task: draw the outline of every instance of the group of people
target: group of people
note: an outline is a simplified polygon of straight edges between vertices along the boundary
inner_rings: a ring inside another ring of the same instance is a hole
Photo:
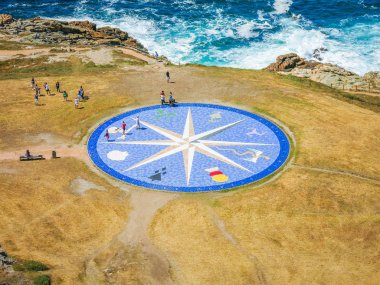
[[[39,105],[39,98],[42,94],[41,93],[41,89],[36,82],[36,81],[33,76],[31,80],[31,86],[35,93],[34,95],[35,105]],[[85,100],[84,91],[84,90],[82,86],[81,85],[78,91],[77,96],[74,100],[74,105],[77,110],[79,107],[79,102]],[[51,92],[50,87],[46,81],[43,85],[46,95],[52,96],[53,95]],[[59,81],[57,81],[55,85],[56,87],[56,91],[61,94],[61,85]],[[68,101],[68,94],[66,90],[65,89],[62,93],[62,94],[64,101]]]
[[[174,106],[175,104],[175,100],[173,96],[172,92],[169,93],[169,98],[168,102],[170,106]],[[160,95],[161,105],[163,105],[167,103],[165,98],[166,96],[164,91],[161,91]]]

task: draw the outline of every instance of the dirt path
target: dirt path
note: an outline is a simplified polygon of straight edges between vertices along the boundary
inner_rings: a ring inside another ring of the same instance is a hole
[[[240,244],[233,235],[229,232],[227,230],[225,227],[224,223],[211,208],[209,208],[209,212],[212,219],[214,223],[221,233],[225,238],[227,240],[240,252],[253,262],[256,268],[254,279],[256,279],[258,284],[264,285],[267,284],[264,272],[263,267],[256,256],[252,254],[242,247]]]
[[[45,48],[35,49],[31,48],[33,49],[12,50],[0,50],[0,57],[10,57],[18,55],[22,55],[27,56],[45,53],[49,53],[50,49],[51,48]]]
[[[380,185],[380,180],[378,179],[368,177],[353,173],[346,171],[333,169],[323,168],[319,168],[306,166],[302,165],[294,164],[290,167],[304,169],[308,170],[321,172],[326,173],[343,175],[348,176],[359,179],[364,180],[375,183]]]
[[[123,231],[108,243],[99,248],[94,249],[94,252],[85,259],[86,271],[86,278],[87,284],[99,284],[99,280],[104,277],[103,273],[97,266],[94,260],[98,256],[107,250],[118,242],[122,242],[127,248],[135,249],[138,248],[141,252],[146,262],[145,266],[151,279],[156,284],[173,284],[170,275],[170,264],[166,257],[153,245],[148,236],[149,225],[156,212],[168,202],[178,197],[178,194],[140,189],[133,191],[127,190],[125,186],[104,174],[95,167],[89,159],[85,145],[78,145],[70,147],[66,146],[57,147],[44,145],[30,148],[31,154],[42,154],[46,159],[50,159],[52,149],[56,150],[58,155],[62,157],[73,157],[83,161],[95,172],[105,178],[110,184],[130,193],[130,200],[132,209],[130,213],[129,218]],[[26,150],[0,151],[0,161],[9,160],[18,160],[20,155]],[[32,224],[52,214],[72,201],[70,200],[46,213],[41,217],[30,222]]]
[[[143,254],[149,263],[150,274],[157,282],[157,284],[174,284],[170,277],[170,265],[168,260],[158,248],[153,245],[148,236],[149,226],[152,219],[158,210],[170,201],[178,197],[178,194],[155,191],[150,191],[142,190],[140,191],[131,191],[131,200],[132,210],[127,224],[123,232],[118,237],[119,240],[129,247],[135,247],[140,246]]]
[[[125,49],[121,49],[121,50],[124,54],[129,55],[142,60],[147,62],[149,64],[154,64],[158,62],[154,59],[136,51],[129,49],[123,48]]]

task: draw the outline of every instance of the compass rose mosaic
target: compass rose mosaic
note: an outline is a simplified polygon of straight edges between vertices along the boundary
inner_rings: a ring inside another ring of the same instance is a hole
[[[188,192],[197,192],[229,189],[257,181],[275,172],[286,162],[290,149],[290,144],[286,135],[279,127],[270,121],[258,115],[237,109],[218,105],[202,104],[189,104],[179,104],[175,107],[165,106],[154,106],[137,109],[114,117],[100,125],[91,135],[88,144],[88,151],[92,160],[101,170],[118,179],[131,184],[148,188],[160,190]]]

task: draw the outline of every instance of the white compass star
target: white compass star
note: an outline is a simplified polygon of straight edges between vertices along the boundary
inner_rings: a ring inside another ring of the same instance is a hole
[[[109,142],[107,143],[133,145],[155,145],[168,146],[168,147],[141,161],[129,167],[126,171],[128,171],[177,153],[182,152],[187,184],[189,186],[195,151],[205,155],[233,166],[248,172],[252,172],[250,170],[235,162],[209,147],[210,146],[265,146],[272,145],[274,144],[254,143],[241,142],[219,141],[206,140],[211,136],[215,135],[235,126],[245,120],[240,120],[199,134],[195,134],[191,112],[189,107],[183,133],[182,135],[146,122],[140,120],[141,124],[169,139],[167,140],[128,141],[120,142]]]

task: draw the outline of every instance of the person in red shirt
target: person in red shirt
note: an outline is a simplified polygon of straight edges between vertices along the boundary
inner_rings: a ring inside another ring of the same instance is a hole
[[[122,125],[123,135],[125,135],[126,128],[126,124],[123,120]]]

